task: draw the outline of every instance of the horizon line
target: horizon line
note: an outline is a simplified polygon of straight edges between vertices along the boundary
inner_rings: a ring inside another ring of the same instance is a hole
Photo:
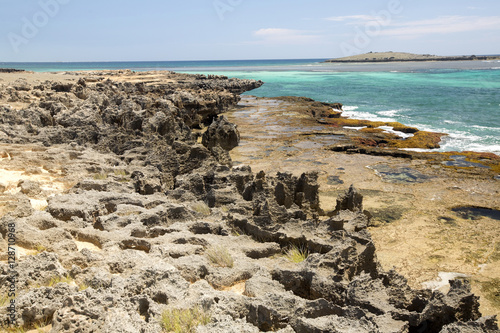
[[[328,57],[319,57],[317,58],[270,58],[248,59],[216,59],[194,60],[113,60],[95,61],[97,60],[89,61],[0,61],[0,64],[5,63],[110,63],[133,62],[194,62],[198,62],[207,61],[205,62],[214,61],[212,62],[221,61],[263,61],[286,60],[313,60],[332,59]]]

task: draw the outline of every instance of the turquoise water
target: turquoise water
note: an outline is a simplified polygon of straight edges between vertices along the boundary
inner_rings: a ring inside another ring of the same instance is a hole
[[[387,121],[396,121],[425,130],[448,133],[450,135],[441,143],[443,151],[461,151],[468,150],[500,153],[500,70],[468,70],[467,71],[402,73],[380,72],[352,72],[330,73],[304,72],[252,73],[236,72],[226,73],[226,75],[244,78],[259,78],[266,82],[264,86],[247,94],[268,97],[283,95],[305,96],[325,102],[340,102],[344,104],[344,115],[354,118]]]
[[[136,62],[52,62],[30,63],[12,63],[0,62],[0,68],[10,68],[23,69],[31,71],[40,72],[67,71],[92,70],[104,70],[129,69],[139,71],[164,70],[184,71],[198,69],[201,71],[212,70],[223,70],[227,68],[233,68],[242,69],[259,67],[260,68],[269,68],[275,66],[298,66],[311,63],[324,61],[326,59],[287,59],[283,60],[235,60],[213,61],[166,61]]]
[[[79,63],[5,64],[0,63],[0,67],[11,67],[37,71],[106,69],[160,70],[164,69],[194,73],[221,74],[231,77],[247,78],[263,80],[266,84],[248,94],[264,97],[289,95],[304,96],[327,102],[339,102],[344,104],[345,115],[355,118],[375,120],[397,121],[426,130],[448,133],[449,135],[442,143],[442,151],[456,150],[461,151],[468,150],[500,153],[500,62],[493,61],[374,64],[320,64],[321,58],[301,60],[216,61],[180,62]]]

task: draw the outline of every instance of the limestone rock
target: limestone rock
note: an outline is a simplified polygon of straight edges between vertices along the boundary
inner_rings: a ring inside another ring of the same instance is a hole
[[[337,209],[330,219],[320,218],[324,213],[319,204],[318,174],[310,171],[298,177],[285,173],[272,174],[254,173],[246,166],[232,168],[228,151],[239,143],[239,132],[220,114],[240,101],[239,93],[263,85],[260,81],[230,79],[218,76],[120,71],[107,72],[67,73],[65,82],[45,82],[33,84],[21,80],[10,87],[0,85],[0,97],[30,103],[29,107],[18,110],[0,106],[0,138],[6,152],[0,162],[5,171],[29,168],[25,175],[39,177],[21,182],[19,194],[0,193],[6,201],[0,222],[0,244],[7,245],[11,225],[15,224],[18,251],[17,305],[21,326],[42,320],[52,324],[52,332],[162,332],[159,320],[165,310],[201,308],[210,314],[210,323],[196,328],[197,332],[425,332],[496,332],[498,327],[492,318],[481,318],[478,300],[464,281],[453,281],[448,294],[411,289],[405,279],[393,271],[385,272],[378,263],[373,242],[367,229],[368,218],[362,209],[362,197],[353,186],[338,200]],[[7,292],[11,270],[5,262],[0,264],[0,292]],[[297,264],[281,254],[294,245],[308,254]],[[335,117],[330,105],[321,104],[312,109],[321,117]],[[46,211],[34,211],[30,201],[34,197],[48,201]],[[222,248],[218,258],[209,257],[208,252],[215,247]],[[197,142],[199,130],[206,126],[201,145]],[[0,320],[7,319],[7,307],[1,307]],[[64,281],[51,286],[54,277]],[[42,179],[50,174],[50,185]],[[224,266],[220,260],[233,263]]]

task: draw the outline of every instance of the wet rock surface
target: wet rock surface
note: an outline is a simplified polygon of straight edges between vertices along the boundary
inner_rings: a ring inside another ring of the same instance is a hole
[[[453,332],[460,328],[481,332],[498,331],[494,319],[481,317],[478,299],[471,291],[468,281],[452,281],[449,292],[412,289],[406,280],[394,271],[385,271],[377,260],[375,246],[367,229],[370,217],[363,210],[363,197],[353,186],[339,197],[337,208],[329,217],[320,205],[318,172],[309,171],[296,175],[289,173],[254,172],[246,165],[233,166],[228,151],[238,143],[238,129],[219,114],[239,101],[239,94],[259,86],[260,82],[211,77],[168,74],[137,74],[126,73],[107,73],[108,78],[94,79],[95,73],[80,73],[70,83],[45,82],[35,86],[28,82],[19,82],[29,107],[18,109],[3,106],[1,110],[0,139],[3,151],[0,166],[14,181],[5,183],[0,224],[1,246],[6,249],[10,223],[16,225],[18,276],[16,303],[19,325],[29,328],[39,323],[51,324],[50,332],[162,332],[160,319],[167,310],[202,308],[210,314],[210,323],[197,328],[197,332]],[[5,261],[0,264],[0,292],[7,292],[8,265]],[[288,255],[293,248],[302,250],[302,260],[290,260]],[[200,144],[195,133],[199,128],[206,131]],[[1,307],[0,320],[8,319],[7,308]]]

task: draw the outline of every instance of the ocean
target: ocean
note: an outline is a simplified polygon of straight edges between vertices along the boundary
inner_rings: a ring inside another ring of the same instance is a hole
[[[157,70],[171,70],[179,72],[227,75],[225,76],[261,80],[265,82],[262,87],[246,94],[262,97],[285,96],[285,95],[304,96],[326,102],[341,102],[344,106],[344,115],[352,118],[389,121],[396,121],[425,130],[450,134],[442,142],[440,151],[463,151],[467,150],[500,153],[500,61],[477,61],[345,64],[322,63],[326,59],[300,59],[298,60],[256,60],[200,61],[133,62],[49,63],[0,63],[0,68],[16,68],[40,72],[111,69],[129,69],[138,71]]]

